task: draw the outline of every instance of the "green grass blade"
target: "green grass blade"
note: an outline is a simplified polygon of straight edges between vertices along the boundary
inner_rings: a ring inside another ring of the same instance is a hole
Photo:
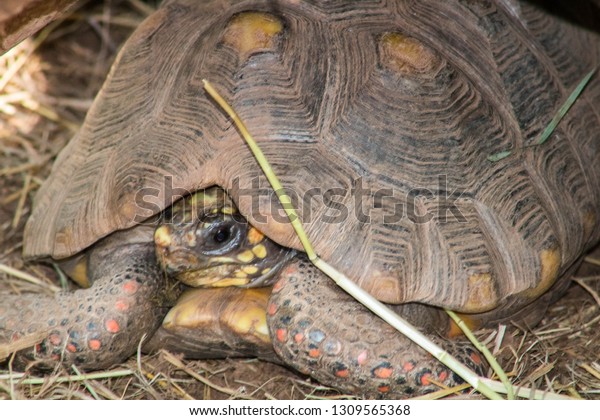
[[[555,115],[549,124],[541,134],[539,140],[535,143],[538,145],[544,144],[551,135],[562,119],[566,114],[580,95],[583,90],[597,69],[595,68],[587,74],[584,77],[579,83]]]
[[[512,153],[512,151],[504,151],[496,154],[490,155],[486,158],[490,161],[495,163],[511,155]]]
[[[311,261],[318,258],[312,246],[292,205],[291,199],[286,193],[261,150],[237,114],[221,96],[207,80],[203,80],[204,87],[211,96],[232,119],[254,155],[264,173],[277,195],[279,200],[303,246],[308,257]]]
[[[571,93],[563,105],[559,109],[550,122],[542,132],[538,140],[534,143],[524,147],[529,147],[541,145],[547,141],[562,119],[564,117],[575,102],[580,96],[583,90],[591,78],[596,73],[597,68],[595,68],[586,74]],[[511,155],[513,152],[508,150],[487,156],[488,161],[495,163]]]
[[[515,399],[514,391],[512,385],[505,372],[487,347],[481,343],[464,322],[457,314],[450,310],[445,310],[446,312],[461,330],[470,341],[484,356],[494,371],[500,379],[506,390],[507,396],[509,400]]]

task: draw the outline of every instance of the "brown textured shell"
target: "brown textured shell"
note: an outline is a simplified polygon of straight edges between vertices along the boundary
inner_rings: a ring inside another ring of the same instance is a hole
[[[48,23],[58,18],[70,9],[76,4],[77,0],[55,0],[51,1],[43,0],[2,0],[0,7],[0,54],[6,51],[16,44],[34,33]]]
[[[472,313],[527,303],[546,291],[600,236],[600,79],[595,77],[545,145],[522,149],[537,137],[583,75],[599,64],[600,40],[597,34],[541,11],[530,4],[513,1],[426,0],[377,2],[223,1],[170,0],[128,40],[80,131],[59,157],[52,174],[36,197],[36,207],[26,227],[25,256],[62,258],[77,253],[113,231],[129,227],[170,204],[179,194],[217,184],[227,189],[246,217],[278,243],[299,248],[299,243],[268,194],[258,194],[268,188],[261,171],[233,125],[203,91],[201,79],[209,79],[239,112],[287,189],[297,198],[297,207],[318,253],[378,298],[391,303],[419,301]],[[493,164],[486,157],[505,150],[514,150],[511,156]]]

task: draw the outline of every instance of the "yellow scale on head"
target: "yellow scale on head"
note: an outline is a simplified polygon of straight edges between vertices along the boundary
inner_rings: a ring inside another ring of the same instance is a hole
[[[267,251],[266,247],[262,244],[257,244],[259,245],[255,245],[252,249],[252,253],[257,257],[261,259],[265,258],[267,255]]]
[[[252,266],[245,266],[241,269],[246,273],[252,275],[252,274],[256,274],[258,271],[259,270],[258,267]]]
[[[237,259],[242,262],[245,263],[250,263],[255,257],[254,253],[250,250],[245,250],[237,255]]]
[[[251,226],[248,232],[248,241],[251,245],[255,245],[262,241],[265,237],[265,235],[257,229]]]

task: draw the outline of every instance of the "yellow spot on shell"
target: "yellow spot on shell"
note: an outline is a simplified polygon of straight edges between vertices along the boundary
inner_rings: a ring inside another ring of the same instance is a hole
[[[88,276],[87,267],[88,258],[86,256],[78,260],[74,265],[66,264],[61,264],[61,267],[69,277],[73,280],[80,286],[84,288],[92,287]]]
[[[390,70],[400,73],[409,74],[417,74],[426,73],[430,71],[438,65],[439,61],[435,53],[416,39],[399,33],[387,33],[381,37],[379,44],[380,47],[379,52],[381,63]]]
[[[215,282],[210,285],[213,287],[221,287],[240,286],[244,285],[248,283],[248,279],[246,278],[223,278],[223,279]]]
[[[264,341],[269,341],[269,334],[266,317],[266,312],[264,308],[254,306],[250,306],[240,311],[235,313],[228,322],[232,329],[242,334],[252,334]]]
[[[461,310],[467,312],[482,312],[494,308],[497,303],[497,299],[492,277],[489,273],[480,273],[471,275],[468,279],[468,296],[467,301]]]
[[[253,227],[251,227],[248,232],[248,241],[251,245],[255,245],[262,241],[264,238],[264,234],[257,229]]]
[[[244,263],[248,263],[252,261],[253,260],[255,255],[254,255],[253,251],[247,250],[242,252],[237,256],[238,260]]]
[[[266,247],[262,244],[258,244],[252,248],[252,253],[261,259],[265,258],[267,256],[267,252]]]
[[[199,322],[196,315],[198,306],[196,301],[189,299],[183,299],[178,302],[176,306],[170,310],[163,320],[162,326],[168,329],[174,326],[195,327],[202,325],[201,321]]]
[[[161,226],[157,228],[154,234],[154,240],[155,244],[161,247],[165,248],[170,246],[172,242],[171,232],[168,226]]]
[[[237,50],[240,55],[244,57],[256,52],[274,49],[277,40],[277,36],[283,29],[283,24],[278,18],[271,14],[258,12],[244,12],[233,17],[230,22],[224,33],[223,42]]]
[[[242,267],[242,269],[244,272],[250,275],[256,274],[258,271],[259,270],[258,267],[254,266],[246,266]]]
[[[593,231],[597,221],[596,218],[595,213],[591,211],[587,211],[584,215],[583,222],[584,231],[586,240],[590,236]]]
[[[540,254],[540,266],[541,266],[539,282],[536,287],[525,291],[523,295],[532,299],[534,299],[538,297],[548,290],[556,281],[560,272],[561,262],[560,248],[553,248],[551,249],[542,250]]]

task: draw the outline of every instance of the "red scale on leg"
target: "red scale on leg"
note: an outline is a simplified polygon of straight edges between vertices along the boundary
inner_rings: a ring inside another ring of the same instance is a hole
[[[97,339],[92,339],[88,341],[88,345],[91,350],[96,351],[100,350],[101,346],[101,341]]]
[[[393,372],[392,368],[388,366],[383,366],[377,368],[373,370],[373,375],[378,378],[383,379],[388,379],[392,376]]]
[[[51,345],[58,346],[62,343],[62,339],[60,335],[55,333],[51,333],[48,338]]]
[[[282,278],[275,283],[272,289],[272,293],[277,293],[282,289],[285,284],[285,280]]]
[[[110,319],[105,322],[105,327],[108,332],[113,333],[117,333],[120,331],[120,327],[118,322],[114,319]]]
[[[115,309],[120,312],[127,312],[129,309],[129,304],[127,300],[125,299],[120,299],[116,301],[115,305]]]
[[[430,380],[432,376],[431,372],[425,372],[419,377],[420,383],[423,386],[427,386],[431,384]]]
[[[470,355],[471,360],[477,365],[482,365],[482,361],[481,358],[478,353],[474,352],[471,352]]]
[[[406,373],[410,372],[415,368],[415,364],[412,362],[406,362],[403,364],[403,368]]]
[[[340,362],[336,362],[334,365],[334,375],[340,378],[347,378],[349,377],[351,372],[345,364]]]
[[[287,330],[282,328],[278,329],[277,328],[276,335],[278,341],[283,343],[284,342],[287,340]]]
[[[388,385],[381,385],[376,389],[381,393],[388,393],[390,390],[390,386]]]
[[[130,280],[126,282],[125,282],[122,287],[123,291],[128,295],[132,295],[136,293],[138,290],[140,285],[139,284],[136,280]]]

